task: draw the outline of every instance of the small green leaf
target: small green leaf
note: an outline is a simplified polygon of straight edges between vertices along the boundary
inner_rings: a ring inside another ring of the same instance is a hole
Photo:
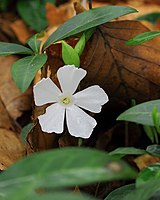
[[[26,142],[26,137],[28,133],[31,129],[33,127],[33,123],[30,123],[25,126],[23,128],[20,134],[20,137],[25,145]]]
[[[158,143],[158,135],[156,130],[155,127],[146,125],[143,125],[143,128],[146,134],[153,144],[154,142],[157,143]]]
[[[28,44],[35,54],[36,53],[40,53],[40,46],[42,41],[37,39],[37,34],[34,35],[30,38],[28,39],[26,43]]]
[[[76,67],[80,67],[80,59],[78,54],[75,49],[74,49],[64,41],[62,41],[62,56],[63,60],[66,65],[75,65]]]
[[[119,159],[127,155],[139,155],[146,154],[146,151],[141,149],[139,149],[132,147],[122,147],[118,148],[113,151],[109,153],[109,155],[114,156]]]
[[[45,54],[38,54],[36,55],[30,56],[23,58],[19,60],[14,63],[11,70],[12,76],[17,86],[20,90],[21,92],[25,92],[27,88],[28,88],[32,81],[38,71],[45,63],[47,59],[47,55]]]
[[[74,50],[78,53],[79,57],[82,53],[85,47],[86,40],[85,39],[85,34],[83,33],[76,45],[74,49],[76,49]]]
[[[115,191],[113,191],[103,200],[120,200],[129,193],[135,189],[135,184],[128,184],[130,185],[126,185],[114,190]]]
[[[145,32],[138,35],[131,39],[126,42],[126,45],[134,45],[143,43],[154,38],[155,37],[160,36],[160,31],[152,31],[148,32]]]
[[[0,42],[0,56],[5,56],[13,54],[33,54],[33,52],[31,51],[32,50],[21,45],[13,43]]]
[[[154,12],[152,13],[151,13],[141,16],[136,19],[140,20],[144,20],[148,21],[153,24],[156,24],[160,18],[160,12]]]
[[[131,108],[122,113],[117,119],[118,120],[123,120],[137,123],[145,125],[154,126],[154,124],[152,118],[152,111],[154,107],[157,107],[158,112],[160,112],[160,100],[154,100],[150,101],[147,102],[143,103],[142,103]]]
[[[160,163],[156,163],[151,165],[147,167],[146,167],[140,171],[136,180],[136,187],[139,187],[145,184],[146,182],[158,179],[160,180]]]
[[[146,152],[152,155],[153,156],[160,157],[160,145],[154,144],[155,145],[151,145],[147,147]]]
[[[77,15],[70,19],[61,26],[48,38],[43,47],[44,50],[46,48],[53,43],[68,37],[72,35],[74,35],[89,29],[93,27],[95,27],[107,22],[121,16],[131,13],[137,12],[138,11],[134,9],[126,6],[104,6],[102,7],[94,8],[83,12]]]

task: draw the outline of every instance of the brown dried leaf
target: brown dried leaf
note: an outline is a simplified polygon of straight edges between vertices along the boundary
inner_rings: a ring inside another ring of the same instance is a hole
[[[148,31],[148,29],[139,22],[135,21],[118,21],[116,22],[112,22],[102,25],[94,36],[92,41],[88,48],[88,51],[84,52],[81,64],[81,67],[87,69],[88,72],[84,84],[90,85],[94,84],[98,84],[105,89],[108,94],[112,97],[127,100],[135,99],[140,102],[145,101],[151,99],[155,99],[160,97],[160,59],[159,61],[160,53],[160,39],[156,38],[145,43],[141,45],[129,46],[125,46],[125,41],[143,32]]]
[[[21,141],[18,134],[9,130],[4,129],[0,128],[0,134],[1,138],[0,143],[0,170],[4,170],[5,169],[16,161],[21,158],[25,155],[26,151],[25,147]]]
[[[152,155],[144,154],[146,155],[139,156],[135,159],[134,160],[134,161],[139,169],[141,170],[146,167],[157,162],[160,162],[160,158],[151,156]]]
[[[11,76],[11,74],[10,72],[12,64],[19,58],[15,56],[8,56],[6,57],[0,57],[0,64],[1,62],[0,69],[0,96],[6,107],[9,113],[13,119],[16,119],[21,116],[23,112],[29,110],[31,107],[32,93],[31,88],[24,93],[23,94],[19,91],[14,82]]]
[[[62,5],[58,7],[57,7],[50,3],[47,3],[46,6],[46,15],[48,22],[50,26],[57,26],[57,27],[66,21],[70,18],[73,17],[74,13],[74,8],[72,3],[67,3]]]
[[[25,44],[26,40],[34,34],[34,32],[30,30],[24,22],[23,20],[18,20],[20,19],[17,20],[10,24],[11,29],[12,29],[19,41],[23,44]]]

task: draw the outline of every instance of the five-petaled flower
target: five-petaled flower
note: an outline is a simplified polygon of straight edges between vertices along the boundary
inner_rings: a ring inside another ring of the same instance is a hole
[[[35,85],[33,90],[34,94],[35,104],[39,106],[49,103],[54,103],[46,108],[46,113],[38,117],[40,125],[41,125],[42,131],[50,133],[54,132],[57,133],[62,133],[64,128],[64,119],[66,116],[66,122],[69,132],[72,136],[84,138],[89,138],[93,130],[97,123],[95,119],[82,110],[83,109],[90,111],[94,113],[99,113],[103,105],[108,101],[108,97],[104,90],[97,85],[91,86],[79,92],[75,93],[80,82],[85,76],[87,72],[81,68],[77,68],[73,65],[66,65],[58,69],[57,74],[58,79],[60,84],[61,90],[58,88],[50,78],[44,78],[39,82]]]

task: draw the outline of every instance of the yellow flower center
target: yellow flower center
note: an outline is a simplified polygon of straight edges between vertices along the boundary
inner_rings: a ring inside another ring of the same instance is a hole
[[[70,104],[71,102],[71,101],[70,97],[65,97],[61,99],[61,102],[66,105]]]
[[[68,94],[63,94],[59,99],[59,103],[63,106],[67,107],[72,105],[74,103],[74,99],[72,95]]]

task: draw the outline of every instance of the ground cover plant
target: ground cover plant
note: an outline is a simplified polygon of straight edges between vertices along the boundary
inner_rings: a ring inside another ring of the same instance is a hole
[[[108,5],[93,8],[92,1],[88,1],[89,9],[83,8],[80,1],[74,3],[76,15],[68,19],[48,35],[43,31],[47,26],[47,5],[56,12],[54,3],[60,4],[62,2],[48,1],[35,1],[31,0],[27,2],[16,1],[15,12],[34,30],[34,34],[28,38],[24,44],[6,41],[0,42],[0,57],[6,60],[13,56],[18,56],[13,59],[12,65],[9,69],[17,91],[16,96],[12,96],[13,107],[8,103],[6,98],[7,86],[2,91],[0,95],[0,108],[1,112],[0,129],[1,138],[0,147],[0,199],[9,200],[38,199],[58,199],[79,200],[83,199],[126,200],[130,199],[143,200],[160,199],[160,163],[160,147],[159,143],[160,125],[160,99],[160,65],[159,59],[160,51],[159,38],[160,32],[157,30],[151,31],[139,21],[119,20],[123,17],[138,12],[135,8],[125,5]],[[4,13],[11,2],[2,1],[0,8]],[[150,21],[151,15],[144,15],[140,20],[145,18]],[[29,8],[34,12],[34,16],[28,16]],[[23,113],[23,109],[29,109],[29,112]],[[11,97],[12,90],[8,89]],[[26,106],[26,100],[30,106]],[[28,6],[27,10],[23,9]]]

